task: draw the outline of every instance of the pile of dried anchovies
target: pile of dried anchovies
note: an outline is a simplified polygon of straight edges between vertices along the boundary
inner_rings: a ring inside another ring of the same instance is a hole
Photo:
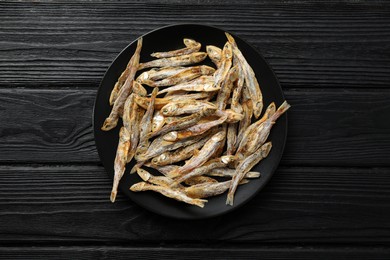
[[[262,116],[263,104],[262,94],[254,72],[239,49],[233,37],[226,32],[227,41],[222,50],[215,46],[206,46],[206,52],[200,52],[201,44],[192,39],[184,39],[184,48],[172,51],[151,53],[157,59],[139,64],[143,38],[138,40],[135,52],[112,90],[109,101],[113,108],[101,129],[107,131],[116,127],[120,116],[124,126],[120,129],[118,146],[114,166],[115,173],[110,201],[115,201],[119,182],[125,171],[125,166],[134,158],[137,162],[130,173],[137,172],[143,181],[132,185],[129,189],[135,192],[144,191],[155,191],[167,197],[204,208],[205,198],[221,194],[228,190],[226,204],[233,205],[234,195],[238,185],[247,183],[249,178],[259,178],[261,173],[249,171],[258,163],[268,155],[272,146],[271,142],[266,142],[274,122],[291,106],[285,101],[277,110],[274,102],[269,105]],[[184,66],[203,62],[208,56],[217,68],[204,65],[185,67]],[[160,171],[161,176],[154,176],[142,168],[143,165]],[[149,97],[144,86],[154,89]],[[137,71],[152,68],[142,73],[135,79]],[[219,181],[214,177],[225,177],[226,181]],[[258,120],[251,124],[252,115]]]

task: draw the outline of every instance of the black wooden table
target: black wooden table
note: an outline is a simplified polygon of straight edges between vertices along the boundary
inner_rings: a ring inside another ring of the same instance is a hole
[[[44,257],[60,259],[88,258],[147,259],[199,258],[276,259],[286,258],[305,259],[338,259],[343,258],[366,259],[390,259],[390,4],[380,1],[329,1],[325,4],[314,1],[205,1],[158,0],[145,3],[138,1],[126,2],[72,1],[0,1],[0,258],[40,259]],[[178,221],[153,214],[137,206],[120,193],[115,204],[108,202],[112,183],[99,161],[92,132],[91,119],[94,98],[101,78],[113,59],[127,44],[146,32],[165,25],[184,22],[208,24],[230,31],[248,41],[262,53],[276,72],[287,99],[290,103],[288,139],[281,164],[267,187],[245,206],[230,214],[203,221]]]

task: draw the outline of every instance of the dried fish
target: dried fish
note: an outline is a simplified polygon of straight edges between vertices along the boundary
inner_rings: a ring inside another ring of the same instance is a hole
[[[185,129],[194,125],[203,117],[211,114],[215,112],[215,108],[208,108],[206,107],[196,113],[179,119],[170,123],[164,125],[161,129],[150,134],[150,138],[158,135],[162,135],[172,131],[175,131]]]
[[[181,49],[165,52],[156,52],[151,54],[152,57],[159,58],[167,58],[181,55],[190,54],[199,51],[201,47],[201,44],[192,39],[184,38],[183,41],[186,47]]]
[[[188,65],[201,62],[202,61],[207,57],[207,53],[203,52],[196,52],[194,53],[178,56],[167,58],[162,58],[139,64],[138,70],[141,70],[146,68],[155,67],[177,66]]]
[[[219,110],[223,110],[226,108],[228,99],[229,99],[233,87],[233,83],[237,80],[238,74],[237,66],[231,68],[228,72],[226,77],[222,83],[221,88],[218,93],[216,102],[218,109]]]
[[[196,99],[196,100],[208,98],[211,95],[207,92],[198,92],[200,93],[188,94],[187,94],[183,96],[177,96],[175,95],[162,98],[156,98],[155,103],[155,109],[159,110],[160,109],[164,106],[171,102],[178,101],[188,100],[192,100]],[[140,106],[145,109],[147,109],[147,107],[150,101],[150,97],[144,97],[137,95],[135,97],[135,102]]]
[[[182,83],[171,87],[169,87],[159,92],[158,94],[161,94],[173,91],[183,90],[188,91],[192,91],[203,92],[201,91],[207,92],[216,91],[220,89],[220,87],[216,86],[214,83],[213,77],[211,76],[201,76],[191,81]]]
[[[143,85],[135,81],[133,81],[133,93],[134,93],[140,96],[146,96],[147,94],[147,93],[146,89],[142,86]]]
[[[230,178],[234,176],[235,174],[235,169],[232,169],[224,167],[222,168],[216,168],[205,174],[209,176],[222,177],[228,177]],[[259,178],[261,174],[258,172],[251,171],[247,173],[246,173],[244,177],[245,178]]]
[[[180,174],[184,174],[180,177],[176,179],[172,186],[174,186],[181,183],[190,178],[203,175],[216,168],[224,167],[228,164],[235,160],[237,158],[234,156],[231,155],[227,156],[222,156],[222,157],[211,160],[203,165],[197,168],[195,168],[196,166],[191,169],[185,174],[186,171],[179,168],[174,172],[181,171]]]
[[[185,160],[189,158],[194,155],[195,151],[200,149],[207,141],[210,137],[204,137],[204,138],[193,144],[176,150],[177,151],[169,152],[165,152],[156,157],[151,160],[152,165],[158,166],[162,166],[175,163],[181,161]]]
[[[107,117],[102,126],[101,130],[108,131],[112,129],[117,126],[119,115],[123,113],[123,109],[125,102],[127,98],[130,94],[132,89],[133,84],[132,83],[136,72],[138,67],[141,49],[142,47],[142,38],[138,38],[137,47],[135,52],[131,59],[132,61],[130,68],[129,74],[125,82],[121,88],[115,101],[109,117]]]
[[[144,182],[140,182],[135,184],[130,187],[130,190],[134,192],[147,191],[152,191],[157,192],[167,197],[193,205],[203,208],[205,202],[206,204],[207,200],[199,199],[194,199],[189,197],[182,192],[178,190],[174,190],[168,187],[155,185]]]
[[[241,141],[240,145],[237,151],[237,155],[242,158],[243,158],[251,154],[256,150],[263,144],[264,144],[270,133],[271,128],[275,124],[276,120],[290,108],[290,105],[285,101],[276,111],[272,116],[267,119],[257,127],[253,127],[255,128],[249,134],[249,138],[247,138],[245,143]]]
[[[182,67],[176,66],[178,67],[167,67],[157,68],[153,68],[140,74],[137,78],[136,81],[142,84],[143,83],[148,80],[153,81],[155,81],[163,79],[177,74],[187,69],[186,67]]]
[[[207,47],[206,45],[206,51],[208,55],[211,60],[217,67],[218,69],[220,66],[222,54],[222,50],[221,49],[217,47],[212,45],[208,45]]]
[[[120,128],[119,140],[116,155],[116,157],[114,163],[114,176],[113,185],[110,198],[111,202],[115,202],[118,187],[120,179],[121,179],[125,171],[125,167],[127,158],[127,154],[130,146],[130,141],[129,143],[130,138],[128,133],[125,127]]]
[[[137,149],[136,154],[145,153],[149,145],[149,135],[151,131],[152,127],[152,123],[151,122],[153,117],[154,109],[154,105],[155,99],[159,88],[155,88],[152,93],[151,99],[147,109],[140,123],[140,132],[139,143]]]
[[[252,154],[247,157],[242,161],[240,163],[236,168],[236,172],[232,180],[229,190],[226,202],[226,204],[231,205],[233,205],[234,197],[235,192],[239,183],[244,177],[246,173],[250,171],[253,166],[260,162],[263,159],[267,157],[272,147],[272,145],[270,141],[262,146]]]
[[[234,154],[235,150],[236,150],[235,145],[236,141],[237,125],[236,123],[230,123],[232,124],[228,124],[227,133],[227,155],[231,155]]]
[[[184,114],[190,114],[195,113],[205,108],[216,110],[217,108],[213,103],[205,101],[195,100],[194,99],[190,100],[185,100],[173,101],[161,108],[161,110],[163,115],[166,116],[176,116]]]
[[[190,138],[184,140],[180,140],[176,142],[168,142],[164,140],[162,136],[155,138],[149,147],[147,151],[143,154],[136,155],[136,159],[139,161],[144,162],[165,152],[175,150],[179,148],[187,146],[197,142],[205,136],[201,135]],[[207,131],[204,135],[208,135]]]
[[[197,167],[198,167],[204,164],[214,154],[216,150],[225,139],[225,135],[227,134],[222,131],[219,131],[219,132],[213,135],[205,144],[196,156],[194,156],[181,167],[178,169],[174,171],[174,173],[179,174],[183,174],[191,171]]]
[[[244,117],[243,118],[239,123],[238,133],[237,138],[235,143],[235,147],[237,150],[238,146],[238,145],[241,141],[244,133],[251,123],[251,121],[253,113],[253,109],[251,100],[247,100],[247,101],[242,103],[242,108]]]
[[[224,110],[220,110],[216,111],[215,115],[221,116],[221,117],[226,115],[227,116],[226,123],[236,123],[243,119],[244,115],[235,112],[231,109],[228,109]]]
[[[152,120],[152,129],[151,127],[152,132],[154,132],[160,130],[163,126],[165,122],[165,118],[161,111],[157,110],[156,112],[155,110]]]
[[[203,75],[210,75],[214,73],[215,69],[211,67],[204,65],[202,65],[198,66],[190,67],[176,74],[166,78],[159,81],[145,80],[142,83],[152,87],[161,87],[170,86],[185,82],[190,81],[194,79]]]
[[[231,67],[232,63],[233,52],[232,51],[232,45],[228,42],[227,42],[224,47],[222,51],[220,66],[215,72],[214,75],[214,88],[216,89],[220,89],[222,83],[225,79]]]
[[[205,183],[217,183],[219,182],[215,179],[207,176],[197,176],[190,178],[184,181],[185,184],[190,186],[195,185],[197,185]],[[179,185],[174,188],[179,188],[183,187],[183,186],[179,184]]]
[[[207,121],[202,123],[200,123],[201,119],[197,124],[186,129],[181,131],[174,131],[170,132],[163,136],[164,140],[169,141],[175,141],[180,140],[199,135],[204,133],[210,129],[225,122],[227,118],[227,114],[223,115],[219,118],[219,119],[211,121]]]
[[[223,193],[228,190],[230,186],[232,181],[228,179],[228,181],[214,183],[210,182],[197,184],[189,187],[184,188],[183,192],[189,197],[199,199],[206,198],[219,195]],[[248,183],[248,180],[243,179],[239,184],[244,184]]]
[[[229,33],[225,33],[228,40],[231,43],[235,57],[239,60],[244,75],[246,86],[249,92],[253,105],[253,112],[255,117],[258,118],[262,112],[263,106],[263,99],[259,84],[256,78],[255,74],[253,70],[246,60],[242,53],[239,49],[233,37]]]

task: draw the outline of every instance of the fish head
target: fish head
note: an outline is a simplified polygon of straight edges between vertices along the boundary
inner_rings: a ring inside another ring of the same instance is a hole
[[[168,161],[169,157],[165,154],[167,153],[163,153],[163,154],[158,155],[160,156],[154,157],[151,161],[152,165],[160,166],[162,165],[166,165]]]
[[[224,155],[226,156],[222,156],[220,159],[221,162],[227,165],[236,160],[236,156],[232,155]]]
[[[219,86],[213,82],[209,81],[211,82],[206,82],[203,86],[203,90],[207,92],[219,90],[220,88],[221,87],[217,87]]]
[[[170,132],[164,135],[163,138],[166,141],[173,142],[177,140],[178,135],[177,131],[173,131],[171,132]]]
[[[214,73],[215,71],[215,69],[209,66],[204,65],[200,67],[201,69],[201,74],[204,75],[210,75]]]
[[[161,113],[166,116],[168,116],[174,114],[174,113],[178,108],[179,107],[175,104],[169,104],[165,105],[161,110]]]

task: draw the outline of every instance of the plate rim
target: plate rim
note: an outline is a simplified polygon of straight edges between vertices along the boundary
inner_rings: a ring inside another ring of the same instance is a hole
[[[116,61],[122,54],[124,52],[140,38],[160,30],[173,27],[184,26],[192,26],[207,27],[218,31],[230,33],[234,38],[238,38],[253,49],[265,63],[270,70],[278,88],[280,91],[282,99],[286,101],[282,87],[278,78],[273,69],[265,58],[258,49],[254,47],[246,40],[227,30],[211,25],[199,23],[175,23],[156,28],[138,37],[123,48],[116,56],[107,68],[101,79],[97,89],[93,106],[92,117],[92,126],[95,146],[99,157],[100,162],[103,166],[109,178],[112,180],[112,177],[108,173],[102,159],[102,153],[97,143],[95,121],[95,113],[99,95],[101,92],[102,84],[110,69]],[[134,200],[130,197],[124,194],[127,198],[140,207],[146,209],[154,214],[155,214],[174,219],[187,220],[198,220],[214,218],[223,215],[230,213],[240,208],[245,205],[255,197],[260,191],[264,189],[267,184],[272,178],[280,164],[280,162],[283,156],[287,140],[288,126],[288,111],[284,113],[285,122],[284,141],[281,147],[281,151],[276,158],[276,162],[270,170],[270,177],[265,182],[263,188],[257,189],[243,201],[239,204],[234,206],[227,206],[226,210],[215,214],[190,216],[187,217],[168,214],[164,211],[159,211],[147,205],[139,203]],[[120,185],[117,187],[121,189]]]

